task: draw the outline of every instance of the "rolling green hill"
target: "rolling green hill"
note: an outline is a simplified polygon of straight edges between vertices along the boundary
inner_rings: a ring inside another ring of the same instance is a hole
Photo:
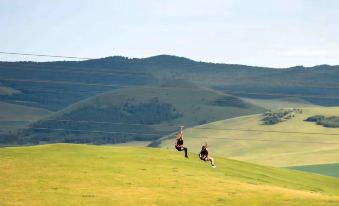
[[[216,158],[218,168],[214,169],[207,164],[196,159],[196,154],[192,154],[190,159],[183,158],[181,153],[160,149],[136,147],[117,147],[99,146],[57,144],[29,147],[0,148],[0,205],[23,205],[27,206],[50,205],[177,205],[227,205],[231,206],[246,205],[269,205],[284,206],[289,205],[322,206],[339,205],[338,179],[291,170],[261,166],[229,159]]]
[[[25,131],[21,140],[22,143],[29,142],[33,143],[46,142],[69,142],[84,143],[107,144],[125,142],[135,140],[154,140],[178,130],[179,126],[184,122],[188,126],[193,126],[227,118],[250,114],[261,113],[264,109],[253,105],[236,97],[228,95],[206,88],[199,87],[193,84],[182,81],[175,81],[156,87],[132,87],[113,90],[79,102],[69,107],[64,109],[45,120],[40,121],[33,124],[31,129]],[[48,130],[40,130],[34,128],[51,128]],[[60,128],[68,131],[53,131]],[[99,132],[86,133],[88,130]],[[82,132],[76,132],[79,130],[87,130]],[[61,121],[63,120],[73,120],[71,121]],[[80,121],[90,121],[88,123]]]
[[[339,128],[327,128],[312,122],[303,121],[311,116],[317,115],[332,116],[339,116],[339,107],[308,107],[302,109],[302,114],[297,114],[292,119],[272,125],[264,125],[262,121],[262,115],[252,115],[214,122],[209,124],[187,129],[185,132],[185,142],[192,151],[198,152],[204,142],[207,141],[213,154],[235,159],[266,165],[285,167],[290,166],[335,163],[339,163],[339,136],[335,135],[324,135],[321,133],[330,134],[339,134]],[[174,143],[174,139],[166,139],[161,142],[159,146],[172,148]],[[293,132],[291,133],[278,133],[273,131]],[[307,133],[316,133],[314,134],[305,134]]]

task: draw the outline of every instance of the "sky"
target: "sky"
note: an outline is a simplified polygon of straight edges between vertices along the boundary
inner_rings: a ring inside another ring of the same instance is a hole
[[[289,67],[298,65],[311,66],[322,64],[339,65],[339,0],[333,0],[159,0],[98,0],[94,1],[84,0],[32,0],[28,1],[16,0],[0,0],[0,51],[98,58],[118,55],[133,58],[141,58],[163,54],[182,56],[199,61],[274,67],[278,68]],[[63,60],[55,58],[18,56],[0,54],[0,61],[14,61],[25,60],[42,61]]]

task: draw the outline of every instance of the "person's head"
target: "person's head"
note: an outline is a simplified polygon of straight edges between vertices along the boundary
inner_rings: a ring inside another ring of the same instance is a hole
[[[205,142],[204,147],[207,148],[208,148],[208,146],[207,142]]]
[[[178,139],[182,139],[183,137],[183,133],[181,131],[178,136]]]

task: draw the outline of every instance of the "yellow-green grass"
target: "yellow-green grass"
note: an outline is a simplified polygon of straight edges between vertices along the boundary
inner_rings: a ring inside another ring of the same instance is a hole
[[[51,206],[56,205],[235,205],[308,205],[339,205],[339,179],[285,169],[262,166],[228,159],[216,158],[218,168],[214,169],[207,163],[201,161],[192,153],[190,159],[185,159],[182,153],[172,150],[138,147],[119,147],[57,144],[28,147],[0,148],[0,205],[47,205]]]
[[[322,115],[329,116],[334,115],[339,116],[339,107],[312,107],[308,108],[304,108],[302,114],[298,114],[293,119],[274,125],[263,125],[261,121],[262,115],[253,115],[241,117],[216,122],[185,130],[185,144],[193,151],[198,152],[205,140],[208,142],[212,155],[217,155],[260,164],[283,167],[301,165],[333,163],[339,162],[339,135],[305,134],[265,132],[261,132],[260,130],[269,131],[297,132],[314,133],[339,134],[339,128],[327,128],[312,122],[305,122],[305,118],[315,115]],[[161,147],[173,147],[174,139],[167,139],[160,144]],[[236,131],[237,129],[242,130],[258,130],[260,131]],[[236,129],[234,130],[221,130],[223,129]]]

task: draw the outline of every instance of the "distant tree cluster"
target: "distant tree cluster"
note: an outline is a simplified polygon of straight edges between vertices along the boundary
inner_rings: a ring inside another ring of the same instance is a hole
[[[339,118],[338,116],[334,116],[326,117],[322,115],[315,115],[306,119],[305,121],[312,122],[316,122],[316,124],[321,125],[325,126],[323,127],[335,128],[339,128]]]
[[[272,111],[266,112],[263,114],[263,118],[260,120],[266,125],[272,125],[277,124],[281,122],[286,121],[294,117],[295,117],[296,114],[301,114],[302,112],[302,110],[293,108],[294,109],[283,109],[276,111]]]
[[[247,106],[247,104],[239,98],[232,96],[224,96],[222,97],[217,99],[210,103],[213,105],[218,106],[230,107],[234,107],[243,108]]]

